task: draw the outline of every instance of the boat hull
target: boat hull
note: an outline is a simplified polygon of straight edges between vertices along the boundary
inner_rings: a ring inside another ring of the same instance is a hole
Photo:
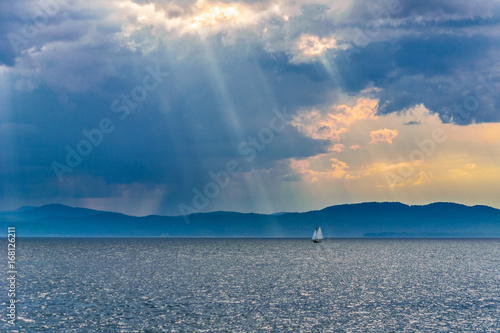
[[[323,241],[321,240],[312,240],[313,243],[320,243]]]

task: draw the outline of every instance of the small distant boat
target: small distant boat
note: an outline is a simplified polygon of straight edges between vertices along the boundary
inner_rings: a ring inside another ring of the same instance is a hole
[[[312,241],[315,243],[321,243],[323,239],[323,235],[320,227],[316,227],[316,228],[313,234]]]

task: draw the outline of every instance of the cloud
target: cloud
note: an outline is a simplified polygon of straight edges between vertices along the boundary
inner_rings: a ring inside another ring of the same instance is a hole
[[[336,158],[332,158],[328,157],[328,154],[323,154],[301,160],[293,159],[288,160],[290,168],[296,175],[300,175],[301,178],[313,183],[327,179],[341,179],[347,174],[348,164]]]
[[[314,139],[320,139],[325,140],[327,139],[335,141],[340,141],[341,135],[347,133],[348,129],[340,126],[330,115],[323,115],[317,110],[310,110],[312,111],[303,112],[296,116],[292,123],[292,125],[305,135]]]
[[[345,1],[333,4],[327,1],[310,4],[303,2],[277,4],[271,1],[255,2],[180,1],[139,3],[128,0],[105,3],[76,1],[72,6],[62,6],[57,16],[49,18],[47,25],[40,28],[38,34],[30,40],[24,51],[12,57],[12,48],[6,40],[0,49],[5,53],[5,62],[25,71],[15,85],[21,90],[32,90],[44,83],[74,92],[83,92],[116,77],[134,53],[145,55],[157,53],[156,59],[162,59],[162,53],[170,54],[170,59],[181,59],[206,52],[202,43],[211,44],[210,37],[219,39],[223,47],[238,46],[238,41],[244,41],[246,52],[236,55],[243,58],[258,54],[276,59],[285,56],[283,70],[301,72],[305,75],[335,82],[335,86],[350,93],[358,93],[372,86],[379,90],[380,100],[379,113],[388,113],[423,104],[432,112],[438,113],[443,121],[464,124],[498,121],[500,116],[495,111],[500,102],[499,75],[490,70],[497,67],[497,37],[490,33],[500,10],[500,5],[482,1],[472,8],[464,2],[463,8],[447,1],[418,4],[399,3],[393,8],[385,2]],[[39,6],[32,0],[5,10],[5,30],[19,32],[24,28],[21,20],[16,21],[15,15],[34,14]],[[482,93],[489,92],[488,97],[479,101],[466,99],[468,94],[475,99],[475,89],[485,79],[490,83],[482,89]],[[352,44],[359,33],[368,35],[367,44],[360,45]],[[380,29],[370,33],[364,28],[367,23],[372,23]],[[228,58],[227,50],[222,49],[213,56]],[[466,110],[466,103],[472,103],[472,111]],[[313,64],[313,71],[303,66]]]
[[[251,29],[255,29],[256,25],[264,22],[279,15],[279,8],[271,2],[265,3],[221,2],[199,0],[195,2],[163,2],[142,4],[127,0],[116,2],[118,16],[125,24],[124,32],[127,37],[133,33],[152,26],[157,37],[164,32],[171,33],[169,37],[179,38],[185,35],[196,36],[203,38],[223,32],[227,36],[235,33],[234,37]]]
[[[335,144],[334,146],[329,148],[329,151],[334,152],[341,152],[345,150],[345,146],[342,144]]]
[[[238,5],[234,4],[227,5],[225,4],[218,4],[216,5],[206,5],[197,16],[193,17],[193,23],[190,24],[189,27],[195,29],[208,26],[212,26],[226,22],[235,22],[243,20],[243,15],[242,11]]]
[[[359,98],[352,103],[354,105],[340,104],[333,105],[322,112],[316,109],[310,110],[304,110],[298,113],[291,123],[294,126],[302,133],[309,137],[316,139],[328,139],[334,141],[340,141],[342,136],[349,131],[349,129],[356,121],[366,119],[376,119],[376,113],[378,102],[375,100],[367,98]]]
[[[359,120],[366,119],[376,119],[376,114],[378,105],[378,101],[374,99],[366,98],[358,98],[354,106],[350,107],[348,105],[344,104],[337,105],[332,107],[332,109],[338,111],[330,116],[337,122],[344,125],[349,126],[355,122]]]
[[[350,167],[344,162],[334,158],[331,158],[330,161],[332,162],[331,167],[332,169],[328,174],[335,178],[340,178],[346,174],[346,169]]]
[[[419,176],[419,178],[412,184],[417,186],[431,181],[432,177],[433,176],[431,172],[426,173],[426,172],[423,171],[418,174]]]
[[[477,164],[473,163],[467,163],[461,168],[452,169],[451,168],[450,173],[456,177],[468,177],[468,178],[472,177],[472,170],[473,172],[476,168],[477,170]]]
[[[306,34],[302,34],[297,40],[295,44],[295,48],[292,49],[291,54],[291,58],[290,63],[297,64],[305,62],[305,63],[313,61],[318,57],[328,50],[337,48],[337,42],[335,37],[325,37],[321,38],[318,36]]]
[[[371,141],[370,142],[371,144],[375,144],[381,142],[386,142],[390,144],[394,143],[392,142],[393,139],[398,136],[399,132],[396,130],[392,130],[385,128],[386,129],[375,130],[370,132]]]

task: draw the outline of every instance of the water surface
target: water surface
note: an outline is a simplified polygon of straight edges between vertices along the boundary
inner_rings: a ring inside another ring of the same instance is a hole
[[[18,239],[19,295],[19,317],[16,328],[18,332],[233,332],[237,331],[312,332],[500,332],[500,240],[327,240],[319,245],[306,240],[234,239]],[[0,324],[1,331],[9,331],[3,314]],[[5,315],[6,291],[0,297]],[[2,270],[0,277],[4,282],[6,272]],[[0,246],[7,248],[6,241],[1,241]]]

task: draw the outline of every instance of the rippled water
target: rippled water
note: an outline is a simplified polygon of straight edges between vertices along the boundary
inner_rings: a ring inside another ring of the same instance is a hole
[[[306,240],[187,239],[18,239],[19,293],[19,317],[16,328],[20,332],[224,332],[252,331],[297,332],[500,332],[500,241],[492,240],[328,240],[319,245]],[[0,324],[4,331],[12,330],[5,322],[6,290],[1,295],[3,311]],[[0,278],[4,281],[6,271],[1,271]],[[3,240],[0,246],[7,248]]]

